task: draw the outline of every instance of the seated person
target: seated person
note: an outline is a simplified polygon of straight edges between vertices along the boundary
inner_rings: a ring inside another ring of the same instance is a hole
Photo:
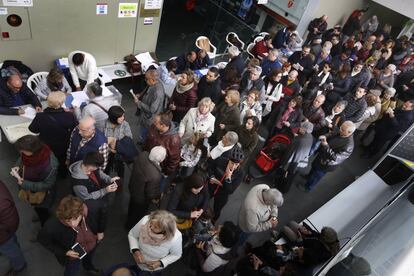
[[[261,59],[262,59],[268,55],[268,51],[273,48],[272,41],[272,39],[270,35],[267,35],[263,38],[264,39],[257,42],[252,49],[252,53],[256,58]]]
[[[38,97],[42,100],[46,100],[50,92],[61,91],[65,93],[72,92],[72,88],[70,86],[63,73],[60,69],[56,68],[52,68],[49,73],[47,77],[42,79],[37,85],[34,90],[34,91]]]
[[[175,73],[174,73],[177,69],[177,64],[176,60],[172,59],[174,60],[169,60],[163,65],[159,66],[157,70],[159,74],[161,82],[164,84],[171,84],[175,85],[176,84],[176,80]]]
[[[24,108],[14,108],[24,105],[31,104],[35,108],[36,112],[42,111],[42,107],[40,102],[36,96],[22,81],[19,75],[11,75],[4,79],[0,79],[0,114],[7,115],[20,115],[25,113]]]
[[[195,62],[197,58],[197,55],[195,51],[191,51],[189,52],[177,57],[175,60],[177,64],[177,67],[175,72],[176,74],[180,74],[185,71],[189,69],[193,70],[195,65]]]
[[[197,70],[205,68],[207,68],[211,65],[211,61],[205,49],[199,49],[195,51],[197,56],[195,61],[194,62],[193,70]]]

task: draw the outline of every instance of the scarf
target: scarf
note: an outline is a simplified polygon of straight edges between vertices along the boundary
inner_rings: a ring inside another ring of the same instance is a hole
[[[282,126],[283,128],[282,122],[288,121],[290,114],[291,113],[296,109],[293,108],[288,106],[288,107],[284,112],[281,118],[277,123],[277,127],[280,129],[282,129]]]
[[[40,151],[35,154],[28,156],[22,153],[21,156],[23,167],[24,176],[23,174],[24,179],[35,182],[44,180],[48,175],[51,169],[50,167],[50,163],[51,151],[49,147],[45,144],[44,144]]]
[[[177,82],[176,89],[177,93],[181,94],[184,93],[189,90],[193,88],[194,84],[194,83],[195,82],[184,85],[180,85],[182,84],[179,82]]]
[[[150,228],[150,220],[148,220],[146,224],[141,227],[141,231],[140,231],[138,239],[142,241],[142,243],[149,245],[155,246],[159,246],[162,243],[166,241],[164,234],[157,234],[153,232],[152,231]]]
[[[198,124],[202,122],[207,120],[208,118],[209,112],[205,114],[201,114],[198,109],[197,109],[195,121],[197,126],[198,126]]]
[[[329,72],[325,74],[320,83],[319,86],[322,86],[324,83],[325,85],[325,83],[328,78],[330,74],[330,72]],[[318,75],[318,77],[321,77],[324,72],[322,70]]]
[[[231,149],[234,145],[229,146],[225,147],[222,142],[223,141],[219,141],[218,145],[211,150],[210,155],[213,160],[219,157],[225,152]]]

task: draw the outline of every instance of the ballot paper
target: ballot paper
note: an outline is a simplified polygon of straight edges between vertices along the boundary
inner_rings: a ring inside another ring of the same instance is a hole
[[[73,98],[72,105],[73,106],[80,107],[82,103],[87,102],[89,101],[89,97],[87,95],[85,91],[78,91],[76,92],[72,92],[71,94]]]
[[[24,114],[19,115],[22,117],[24,117],[32,120],[34,119],[36,115],[36,111],[33,107],[29,106],[28,107],[24,107],[24,112],[25,110]]]
[[[10,142],[14,143],[16,141],[20,138],[26,135],[31,135],[29,134],[35,135],[37,135],[31,132],[30,132],[28,128],[31,123],[31,121],[27,122],[11,126],[7,126],[5,129],[5,133],[6,132]]]
[[[135,56],[137,60],[141,63],[142,70],[145,72],[150,66],[156,62],[151,56],[149,52],[144,52],[146,53],[141,53]]]

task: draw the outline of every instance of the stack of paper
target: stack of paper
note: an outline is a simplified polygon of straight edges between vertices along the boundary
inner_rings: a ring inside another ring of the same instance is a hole
[[[27,107],[25,107],[24,110],[25,112],[19,116],[23,117],[27,118],[31,120],[33,120],[36,115],[36,111],[33,107],[29,106]]]
[[[146,72],[148,68],[152,65],[156,65],[156,61],[152,58],[149,52],[144,52],[146,53],[142,53],[135,56],[137,60],[141,63],[141,65],[143,72]]]

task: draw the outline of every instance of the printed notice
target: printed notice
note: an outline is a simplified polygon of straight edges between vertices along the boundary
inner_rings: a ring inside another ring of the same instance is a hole
[[[119,7],[118,16],[120,18],[130,18],[135,17],[137,16],[138,4],[139,3],[119,3]]]
[[[107,15],[108,13],[108,4],[102,3],[97,3],[96,6],[96,14],[99,15]]]
[[[33,0],[3,0],[3,6],[13,6],[28,7],[32,7],[33,5]]]
[[[8,13],[8,12],[7,8],[1,7],[0,8],[0,15],[7,15]]]
[[[145,4],[144,9],[148,10],[151,9],[160,9],[162,8],[163,0],[145,0]]]
[[[144,20],[144,25],[152,25],[153,23],[153,17],[145,17]]]

